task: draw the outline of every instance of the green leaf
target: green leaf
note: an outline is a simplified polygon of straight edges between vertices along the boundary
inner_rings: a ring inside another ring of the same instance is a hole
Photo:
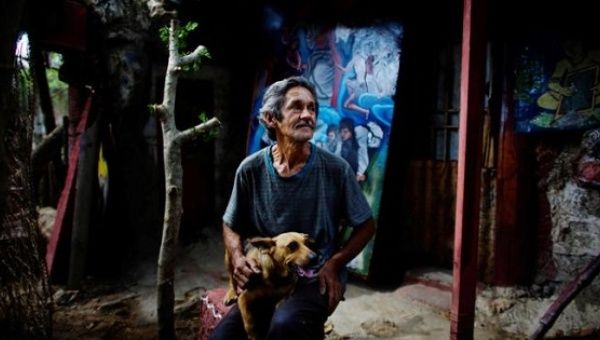
[[[164,26],[159,29],[159,34],[160,40],[168,45],[169,36],[169,32],[170,30],[168,26]]]
[[[191,31],[195,30],[198,26],[198,23],[196,22],[187,22],[184,27],[186,31],[190,32]]]

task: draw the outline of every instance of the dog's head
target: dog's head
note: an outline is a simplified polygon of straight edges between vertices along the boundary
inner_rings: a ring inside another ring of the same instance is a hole
[[[288,268],[295,266],[302,267],[308,265],[316,256],[315,252],[310,249],[308,245],[311,241],[308,235],[306,234],[295,232],[287,232],[278,235],[272,238],[259,237],[248,240],[251,245],[264,251],[268,251],[270,255],[276,262],[281,264]]]

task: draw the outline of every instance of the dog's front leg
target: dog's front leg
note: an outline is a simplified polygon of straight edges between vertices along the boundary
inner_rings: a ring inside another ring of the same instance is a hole
[[[254,329],[254,321],[255,321],[249,308],[251,307],[249,305],[250,303],[244,291],[238,298],[238,305],[242,318],[245,330],[250,340],[257,340],[259,339]]]
[[[234,304],[238,297],[235,291],[235,288],[233,288],[233,284],[230,284],[230,285],[224,297],[224,299],[223,303],[227,306]]]
[[[227,306],[234,304],[238,298],[238,293],[237,295],[236,289],[233,282],[232,274],[230,274],[228,286],[228,289],[224,297],[224,304]]]
[[[224,297],[224,301],[223,301],[226,306],[232,305],[236,301],[238,297],[233,281],[233,266],[231,262],[231,260],[227,251],[225,251],[225,260],[224,258],[225,265],[229,275],[228,290],[225,295]]]

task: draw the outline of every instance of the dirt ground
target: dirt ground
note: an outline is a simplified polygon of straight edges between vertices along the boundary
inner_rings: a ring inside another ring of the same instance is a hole
[[[55,291],[54,296],[53,329],[54,339],[78,340],[83,339],[156,339],[158,334],[155,320],[147,320],[140,308],[140,294],[148,294],[145,288],[137,289],[135,285],[127,286],[93,282],[87,282],[82,289],[75,291],[70,291],[58,286],[53,287]],[[177,301],[176,312],[176,332],[178,340],[197,339],[199,330],[199,307],[200,295],[198,290],[187,294],[186,299]]]
[[[421,285],[417,283],[404,286],[392,291],[380,292],[360,285],[350,284],[346,301],[342,302],[325,326],[329,333],[326,340],[357,339],[421,339],[434,340],[448,338],[450,324],[448,312],[451,292]],[[71,291],[61,286],[53,286],[54,296],[53,331],[54,339],[80,340],[111,339],[137,340],[157,339],[154,285],[153,277],[149,279],[126,283],[101,282],[88,279],[78,291]],[[219,276],[219,272],[201,271],[190,271],[189,263],[181,260],[184,270],[178,271],[179,286],[176,290],[175,324],[177,340],[198,339],[200,331],[200,311],[201,297],[206,290],[224,284],[224,278]],[[476,339],[488,340],[509,339],[520,339],[524,337],[502,331],[502,325],[493,326],[503,320],[500,315],[492,316],[495,321],[482,318],[477,322],[474,335]],[[600,334],[594,329],[588,329],[568,337],[562,336],[562,331],[554,331],[551,339],[600,339]],[[523,320],[528,318],[524,312],[518,312],[518,317]],[[519,323],[512,320],[507,324],[513,328]],[[220,261],[202,261],[206,264]],[[181,274],[190,274],[186,279]],[[485,314],[479,308],[479,315]],[[504,313],[509,313],[514,307]]]
[[[452,281],[451,273],[437,270],[425,270],[411,275],[420,279],[394,289],[382,291],[357,282],[349,282],[344,300],[328,320],[329,334],[326,340],[355,339],[421,339],[434,340],[448,338],[450,330],[450,318],[451,290],[435,288],[442,285],[450,286]],[[101,281],[88,277],[78,291],[71,291],[62,286],[52,286],[54,299],[53,328],[54,339],[117,339],[136,340],[157,339],[156,314],[156,260],[148,259],[130,268],[124,276],[112,281]],[[226,275],[223,262],[223,246],[219,232],[205,234],[200,240],[181,249],[178,257],[175,273],[175,299],[176,337],[183,340],[198,339],[200,331],[200,313],[201,297],[207,290],[226,286]],[[486,291],[478,297],[474,338],[480,340],[515,339],[522,338],[552,301],[524,297],[520,298],[507,293]],[[597,323],[600,315],[600,309],[581,309],[575,304],[570,304],[548,335],[555,339],[564,339],[563,334],[574,334],[573,339],[599,339]],[[422,282],[440,282],[436,285],[423,285]]]
[[[88,276],[78,290],[68,290],[65,286],[52,285],[54,306],[53,317],[53,338],[59,340],[65,339],[70,340],[117,339],[138,340],[157,339],[156,294],[156,258],[149,258],[136,261],[121,277],[102,280]],[[208,290],[225,284],[223,257],[223,248],[218,234],[214,232],[206,235],[196,242],[182,248],[176,261],[175,280],[175,302],[176,334],[178,340],[198,339],[201,296]]]

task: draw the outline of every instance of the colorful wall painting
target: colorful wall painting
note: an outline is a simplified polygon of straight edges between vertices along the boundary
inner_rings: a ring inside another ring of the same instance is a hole
[[[356,171],[358,180],[373,211],[375,219],[378,217],[394,108],[394,98],[399,67],[403,29],[400,23],[393,22],[354,28],[340,26],[330,28],[315,26],[296,26],[292,28],[270,24],[271,34],[277,37],[272,60],[258,81],[254,98],[248,143],[248,154],[255,152],[270,143],[265,128],[258,122],[258,113],[265,88],[273,82],[292,75],[303,75],[315,85],[320,107],[313,143],[345,158]],[[351,271],[364,277],[368,276],[374,240],[347,266]],[[272,22],[282,22],[276,19]]]
[[[573,40],[565,40],[559,43],[542,40],[536,44],[523,45],[518,50],[515,74],[515,105],[516,131],[526,133],[549,131],[586,130],[600,125],[600,49],[585,42]]]

